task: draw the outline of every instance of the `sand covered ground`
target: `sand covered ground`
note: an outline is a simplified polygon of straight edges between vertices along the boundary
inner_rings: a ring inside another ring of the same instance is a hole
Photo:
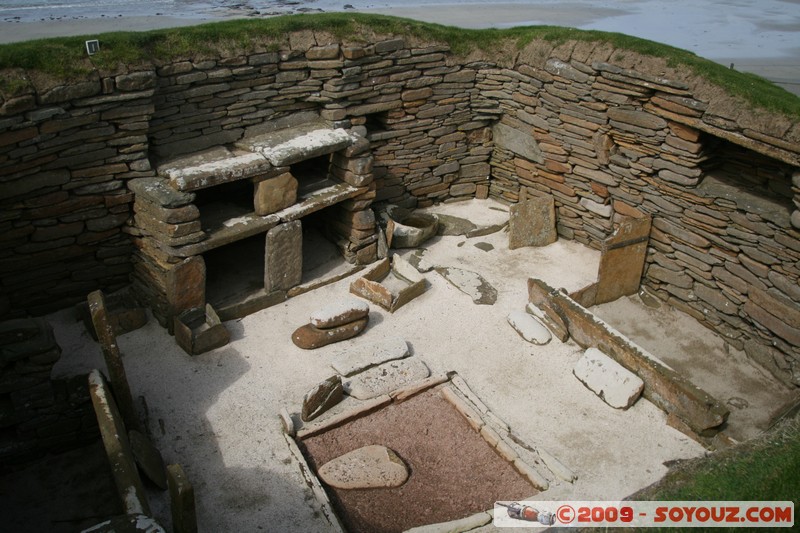
[[[402,336],[433,373],[457,371],[475,393],[526,442],[549,451],[579,476],[572,485],[547,472],[552,486],[537,499],[612,500],[622,498],[660,478],[666,471],[665,462],[702,455],[705,451],[698,443],[666,425],[666,415],[644,398],[627,411],[612,409],[572,375],[572,367],[583,352],[574,342],[561,343],[555,339],[543,347],[527,343],[510,327],[505,318],[511,311],[524,309],[527,301],[526,279],[537,277],[556,287],[575,290],[595,281],[599,252],[564,239],[546,247],[508,250],[508,234],[501,231],[483,237],[445,236],[426,242],[423,257],[430,265],[455,267],[477,272],[496,288],[498,295],[495,305],[479,305],[434,271],[426,274],[429,290],[392,314],[372,304],[369,327],[360,337],[312,351],[301,350],[290,342],[291,333],[322,306],[349,297],[350,277],[239,320],[226,323],[233,341],[228,345],[197,357],[187,356],[152,318],[144,328],[118,337],[133,395],[146,398],[152,435],[167,462],[182,464],[195,488],[200,531],[328,531],[328,525],[320,514],[283,438],[277,414],[282,407],[297,414],[305,392],[334,373],[329,363],[336,354],[392,336]],[[643,310],[641,301],[634,295],[603,314],[613,325],[620,312],[619,328],[625,331],[625,316],[637,313],[630,335],[650,340],[645,348],[666,359],[678,352],[696,355],[698,363],[685,362],[681,369],[694,378],[694,366],[724,365],[729,371],[696,373],[700,386],[712,390],[723,403],[733,396],[745,400],[731,418],[736,434],[752,435],[763,429],[771,409],[786,401],[791,393],[740,355],[724,349],[722,341],[690,318],[668,308]],[[100,349],[67,309],[49,317],[64,352],[53,373],[67,375],[104,367]],[[507,207],[490,200],[473,200],[433,208],[487,226],[508,220]],[[161,522],[171,522],[162,495],[154,495],[152,506]],[[339,408],[358,402],[350,397]]]

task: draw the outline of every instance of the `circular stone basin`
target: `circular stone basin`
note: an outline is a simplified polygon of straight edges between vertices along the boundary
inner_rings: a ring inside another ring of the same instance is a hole
[[[393,224],[391,248],[414,248],[419,246],[437,233],[439,222],[437,217],[433,214],[419,213],[414,213],[401,208],[390,208],[385,212]]]

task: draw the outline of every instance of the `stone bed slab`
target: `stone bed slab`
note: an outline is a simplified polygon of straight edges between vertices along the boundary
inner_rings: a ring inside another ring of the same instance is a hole
[[[565,294],[551,287],[541,280],[530,278],[528,284],[530,303],[541,308],[549,315],[563,320],[572,338],[584,348],[596,347],[642,379],[644,383],[643,395],[666,413],[677,417],[700,437],[711,437],[720,431],[720,427],[727,419],[729,412],[719,401],[628,339]]]

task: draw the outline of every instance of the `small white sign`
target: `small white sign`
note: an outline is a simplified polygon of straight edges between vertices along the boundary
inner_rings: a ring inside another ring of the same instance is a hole
[[[86,40],[85,43],[87,54],[91,56],[95,54],[99,51],[100,46],[99,45],[99,40]]]

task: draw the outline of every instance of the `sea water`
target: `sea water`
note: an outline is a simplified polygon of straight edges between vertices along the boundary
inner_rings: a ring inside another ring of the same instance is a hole
[[[0,0],[0,21],[10,21],[15,20],[20,22],[129,16],[146,16],[159,15],[192,18],[223,18],[227,16],[267,16],[285,14],[358,10],[375,8],[412,7],[439,5],[490,4],[531,4],[523,0]],[[556,3],[560,0],[534,0],[537,4]]]

